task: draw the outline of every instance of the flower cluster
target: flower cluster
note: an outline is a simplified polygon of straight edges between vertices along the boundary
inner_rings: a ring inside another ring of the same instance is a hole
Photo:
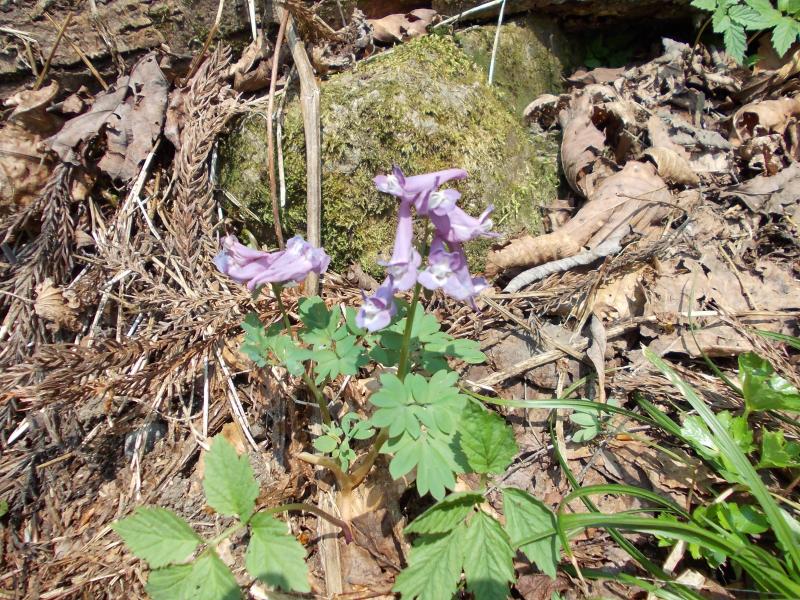
[[[330,258],[323,249],[313,247],[300,236],[296,236],[288,241],[285,250],[270,253],[249,248],[240,243],[234,235],[228,235],[222,239],[222,250],[213,260],[219,270],[239,283],[247,283],[248,289],[252,290],[259,286],[269,283],[281,284],[300,283],[312,272],[320,274],[327,270]]]
[[[493,209],[491,205],[477,218],[472,217],[456,205],[461,193],[453,189],[438,189],[447,181],[466,178],[468,174],[462,169],[449,169],[421,175],[406,177],[396,165],[390,175],[378,175],[374,180],[378,190],[396,196],[400,201],[398,226],[392,255],[389,261],[381,264],[387,268],[387,278],[373,296],[366,298],[356,317],[357,325],[370,331],[376,331],[387,326],[396,312],[394,292],[407,290],[417,283],[431,290],[441,288],[446,294],[474,305],[474,297],[488,285],[484,278],[471,278],[462,244],[478,237],[493,237],[497,235],[491,232],[492,221],[488,217]],[[430,248],[427,268],[420,271],[422,259],[413,242],[412,205],[418,216],[427,217],[434,227],[434,235]]]

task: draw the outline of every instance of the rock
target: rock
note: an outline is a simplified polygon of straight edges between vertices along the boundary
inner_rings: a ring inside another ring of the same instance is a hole
[[[575,62],[569,51],[567,41],[553,20],[530,17],[506,22],[502,25],[492,82],[509,98],[515,114],[520,115],[532,100],[544,93],[557,93],[561,91],[562,72],[566,71],[568,65]],[[488,25],[468,29],[456,35],[459,44],[474,61],[488,73],[497,26]]]
[[[390,252],[395,226],[396,200],[376,191],[372,180],[376,174],[388,171],[394,162],[410,175],[455,166],[466,168],[471,176],[458,186],[463,195],[461,206],[475,215],[486,205],[494,202],[496,228],[507,235],[526,230],[535,234],[541,225],[538,207],[556,197],[558,141],[547,137],[533,138],[523,125],[510,101],[497,89],[486,86],[486,75],[451,38],[430,35],[396,47],[393,51],[360,64],[354,70],[338,74],[321,84],[323,188],[322,243],[333,258],[334,269],[343,270],[351,261],[359,261],[366,272],[382,280],[382,270],[375,261]],[[268,189],[265,122],[262,116],[250,115],[220,146],[220,184],[261,219],[261,223],[247,222],[261,241],[267,241],[271,227],[271,208]],[[286,235],[305,231],[305,151],[299,103],[295,100],[287,105],[283,142],[287,196],[282,218]],[[469,243],[473,267],[481,268],[480,259],[489,241]]]
[[[130,432],[125,436],[124,447],[125,455],[128,459],[132,458],[136,450],[137,438],[141,436],[141,441],[140,443],[143,453],[147,453],[153,450],[157,442],[164,438],[168,430],[167,424],[161,420],[155,420],[144,425],[138,429]]]

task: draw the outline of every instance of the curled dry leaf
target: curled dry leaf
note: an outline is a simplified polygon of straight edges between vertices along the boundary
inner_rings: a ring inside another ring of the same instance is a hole
[[[602,132],[597,129],[592,121],[593,106],[589,94],[582,94],[573,98],[568,110],[563,111],[558,115],[563,131],[563,141],[561,147],[561,161],[567,180],[574,191],[582,196],[586,197],[587,190],[583,180],[592,165],[600,155],[604,147],[605,138]]]
[[[59,92],[59,86],[54,80],[49,85],[38,90],[24,90],[16,93],[5,101],[5,105],[14,109],[9,116],[9,120],[14,122],[31,132],[44,136],[50,135],[59,129],[62,124],[62,120],[46,110]]]
[[[80,326],[76,316],[76,310],[79,305],[75,298],[66,299],[62,289],[54,284],[52,278],[47,278],[37,286],[37,293],[34,308],[35,313],[44,320],[54,323],[57,329],[62,327],[75,331]]]
[[[491,253],[487,260],[487,269],[492,275],[513,267],[537,265],[577,255],[585,245],[594,249],[609,240],[619,236],[619,232],[628,226],[642,234],[651,233],[654,224],[658,223],[667,213],[672,202],[672,197],[665,181],[656,174],[653,165],[634,161],[626,164],[622,170],[602,180],[586,203],[570,221],[557,231],[537,237],[527,236],[513,242],[505,248]]]
[[[90,142],[105,132],[107,141],[107,149],[99,164],[100,168],[116,179],[127,181],[138,175],[141,164],[150,151],[163,126],[167,107],[168,83],[158,64],[155,53],[151,53],[141,59],[134,67],[130,75],[120,78],[114,87],[97,96],[91,110],[68,121],[60,131],[48,140],[53,151],[57,153],[63,162],[80,165],[82,153]]]
[[[800,117],[800,98],[783,98],[776,100],[766,100],[745,105],[734,114],[731,138],[736,147],[750,138],[771,133],[777,133],[783,135],[789,125]]]
[[[430,9],[416,9],[406,14],[399,13],[388,15],[379,19],[367,20],[373,30],[373,39],[378,42],[387,43],[401,42],[404,38],[418,37],[427,34],[427,28],[437,15],[437,11]]]
[[[669,183],[681,185],[695,185],[699,184],[699,178],[694,171],[686,158],[670,148],[650,148],[644,152],[656,165],[658,174]]]

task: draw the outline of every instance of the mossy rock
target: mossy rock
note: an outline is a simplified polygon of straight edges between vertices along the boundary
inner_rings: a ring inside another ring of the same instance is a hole
[[[390,254],[396,221],[396,199],[376,191],[372,178],[398,164],[408,175],[457,166],[467,169],[471,176],[457,185],[463,196],[460,203],[470,214],[477,214],[489,203],[495,204],[495,229],[508,234],[540,230],[539,206],[555,198],[558,183],[556,139],[532,137],[497,89],[487,87],[485,74],[450,37],[430,35],[399,46],[321,84],[322,160],[322,241],[338,270],[357,260],[366,271],[381,278],[382,270],[375,261]],[[220,185],[260,218],[258,224],[233,207],[259,239],[267,240],[273,225],[267,173],[265,119],[260,115],[249,115],[220,146]],[[287,200],[281,219],[287,235],[305,231],[306,195],[305,146],[299,102],[295,99],[286,104],[283,145]],[[467,244],[473,265],[479,269],[488,241]]]
[[[544,93],[559,93],[562,88],[562,74],[573,61],[566,39],[554,21],[541,18],[529,17],[505,22],[501,28],[493,77],[493,85],[499,88],[517,115],[522,115],[524,109],[532,100]],[[497,29],[496,24],[467,29],[456,34],[457,41],[471,59],[488,73]]]

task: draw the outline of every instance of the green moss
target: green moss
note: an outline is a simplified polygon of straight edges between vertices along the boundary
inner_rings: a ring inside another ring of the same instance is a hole
[[[498,91],[486,86],[484,72],[448,37],[428,36],[403,45],[348,72],[336,75],[321,85],[323,188],[323,243],[338,270],[357,259],[367,271],[380,276],[382,271],[375,262],[390,253],[395,225],[396,199],[376,191],[372,180],[376,173],[388,171],[395,162],[409,175],[456,166],[465,168],[471,176],[457,185],[463,195],[461,205],[472,214],[477,214],[490,202],[496,206],[494,219],[500,230],[508,234],[539,230],[539,205],[552,199],[558,184],[556,161],[557,149],[533,141]],[[250,115],[221,147],[221,184],[260,217],[261,235],[267,235],[272,225],[266,170],[265,119]],[[305,230],[305,150],[300,110],[297,101],[290,103],[285,115],[283,148],[288,202],[281,219],[288,235]],[[488,244],[472,244],[467,246],[474,266],[479,264]]]
[[[561,75],[570,61],[566,49],[566,42],[555,23],[546,19],[530,17],[522,20],[508,21],[502,25],[494,71],[493,82],[505,95],[518,116],[532,100],[544,93],[557,93],[561,91]],[[472,59],[488,73],[497,26],[484,26],[469,29],[456,35],[458,42]]]

